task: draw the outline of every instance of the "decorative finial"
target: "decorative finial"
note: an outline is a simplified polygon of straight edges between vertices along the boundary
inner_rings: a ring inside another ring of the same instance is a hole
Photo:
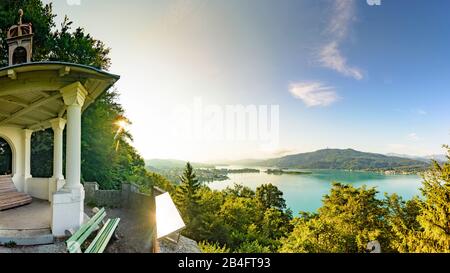
[[[22,23],[22,18],[24,13],[22,9],[19,9],[18,14],[19,12],[19,25],[23,24]]]

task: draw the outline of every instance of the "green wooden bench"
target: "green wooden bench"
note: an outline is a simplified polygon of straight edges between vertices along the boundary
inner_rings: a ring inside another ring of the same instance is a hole
[[[100,227],[100,224],[104,223],[102,227],[84,253],[102,253],[113,235],[119,223],[120,218],[108,219],[105,224],[103,221],[106,216],[106,212],[104,208],[102,208],[86,223],[81,226],[78,231],[77,231],[66,241],[67,249],[69,253],[82,253],[81,246],[92,233],[92,232]]]

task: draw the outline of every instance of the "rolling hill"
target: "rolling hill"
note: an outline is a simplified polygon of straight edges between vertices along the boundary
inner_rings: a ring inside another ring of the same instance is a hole
[[[272,159],[256,161],[252,161],[253,165],[282,168],[313,169],[336,169],[357,170],[408,169],[423,169],[429,166],[429,163],[422,160],[418,160],[394,156],[390,156],[379,154],[362,152],[351,149],[325,149],[313,152],[291,155]]]

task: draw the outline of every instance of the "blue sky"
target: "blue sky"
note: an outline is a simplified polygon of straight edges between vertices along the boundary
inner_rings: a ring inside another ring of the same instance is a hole
[[[123,76],[117,86],[121,94],[121,101],[133,123],[129,128],[135,137],[135,145],[145,158],[173,158],[202,161],[211,160],[268,157],[290,153],[310,151],[328,147],[337,148],[351,148],[370,152],[424,155],[443,153],[442,144],[450,143],[450,62],[450,15],[450,2],[445,0],[382,0],[380,6],[369,6],[364,0],[294,0],[290,1],[242,0],[162,0],[158,1],[80,0],[78,5],[68,5],[77,1],[61,1],[54,3],[55,12],[69,17],[112,48],[112,72]],[[178,105],[191,106],[195,98],[200,98],[205,105],[279,105],[279,143],[269,149],[263,149],[259,141],[209,141],[185,138],[183,132],[173,133],[173,129],[185,125],[185,121],[168,118]]]

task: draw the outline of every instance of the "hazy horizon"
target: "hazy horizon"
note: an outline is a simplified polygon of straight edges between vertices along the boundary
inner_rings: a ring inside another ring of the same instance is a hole
[[[385,153],[371,152],[353,149],[354,148],[332,148],[329,147],[315,150],[299,152],[289,153],[281,155],[271,157],[249,158],[237,158],[219,159],[204,161],[194,161],[189,159],[183,158],[145,158],[146,161],[151,160],[173,160],[189,162],[194,163],[203,163],[207,164],[218,163],[222,163],[242,161],[249,160],[262,160],[287,156],[300,154],[307,153],[317,152],[317,151],[330,149],[333,150],[345,150],[349,149],[354,150],[361,152],[368,153],[380,154],[388,156],[398,157],[413,158],[422,158],[437,157],[445,156],[448,154],[442,153],[438,154],[418,155],[407,154],[391,153]]]
[[[124,2],[117,0],[82,1],[55,1],[54,6],[58,26],[66,13],[74,22],[74,26],[81,26],[112,49],[111,54],[112,65],[110,71],[122,76],[116,87],[121,95],[120,101],[133,124],[128,128],[134,137],[134,145],[144,158],[188,159],[197,162],[207,162],[233,159],[268,158],[317,150],[327,147],[352,148],[359,151],[387,154],[391,153],[425,156],[444,153],[443,144],[450,144],[450,120],[449,93],[450,51],[447,46],[450,35],[450,17],[446,14],[450,7],[449,1],[382,1],[380,6],[369,6],[366,1],[342,0],[237,1],[195,0],[131,0],[126,2],[128,12],[124,12]],[[279,110],[277,131],[272,132],[270,145],[260,140],[231,140],[209,137],[211,117],[204,113],[199,117],[173,118],[173,111],[181,108],[194,109],[197,100],[201,100],[202,109],[213,108],[219,113],[225,113],[226,105],[261,106],[277,106]],[[187,128],[202,135],[193,139],[183,130]],[[200,125],[196,124],[194,118],[205,122]]]

